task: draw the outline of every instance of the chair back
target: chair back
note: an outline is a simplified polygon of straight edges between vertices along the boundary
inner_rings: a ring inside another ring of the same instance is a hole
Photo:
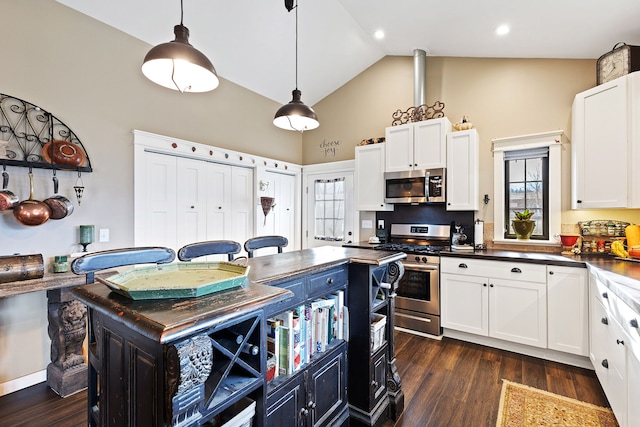
[[[235,241],[229,240],[214,240],[212,241],[207,241],[188,244],[179,249],[177,254],[179,261],[190,261],[195,258],[203,256],[218,254],[228,254],[228,261],[232,261],[234,259],[234,255],[239,253],[242,249],[241,244]]]
[[[283,253],[283,247],[286,247],[288,244],[288,238],[281,236],[259,236],[252,238],[248,239],[244,244],[245,251],[247,252],[249,258],[252,258],[254,255],[254,251],[262,248],[273,247],[277,247],[279,253]]]
[[[140,247],[136,248],[129,248],[109,250],[90,253],[74,260],[71,264],[71,270],[76,274],[86,274],[86,284],[94,283],[94,273],[101,270],[123,266],[139,264],[160,264],[172,262],[175,258],[175,253],[171,248],[157,247]]]

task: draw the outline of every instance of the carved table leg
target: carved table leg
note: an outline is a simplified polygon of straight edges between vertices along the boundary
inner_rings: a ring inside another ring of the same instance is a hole
[[[48,306],[48,334],[51,340],[51,362],[47,367],[47,383],[60,396],[65,397],[87,388],[87,366],[84,362],[84,357],[82,353],[82,348],[86,333],[86,326],[87,310],[85,305],[74,299],[71,293],[71,288],[47,290]]]
[[[394,330],[395,322],[395,299],[397,286],[404,273],[404,265],[399,261],[389,264],[389,281],[392,285],[389,295],[387,319],[389,326],[388,361],[388,373],[387,388],[390,401],[389,410],[389,417],[394,421],[398,420],[404,409],[404,394],[401,387],[401,379],[396,366]]]

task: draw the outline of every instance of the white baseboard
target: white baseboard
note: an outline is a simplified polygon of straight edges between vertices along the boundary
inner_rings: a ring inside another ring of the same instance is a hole
[[[46,369],[3,383],[0,383],[0,397],[11,393],[31,386],[46,381],[46,374],[47,376]]]
[[[478,344],[526,355],[542,359],[593,370],[595,370],[589,358],[584,356],[580,356],[544,348],[539,348],[488,337],[481,336],[459,331],[443,328],[444,336]]]

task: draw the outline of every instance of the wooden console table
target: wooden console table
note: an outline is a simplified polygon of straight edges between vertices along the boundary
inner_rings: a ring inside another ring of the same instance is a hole
[[[64,273],[52,273],[46,272],[43,278],[4,283],[0,283],[0,298],[13,296],[40,291],[47,291],[48,307],[48,334],[51,340],[51,362],[47,367],[47,384],[60,396],[65,397],[87,388],[87,369],[82,352],[82,347],[86,334],[86,306],[75,299],[71,292],[72,288],[85,284],[85,276],[79,276],[70,272]],[[115,272],[109,272],[104,275],[111,275]]]

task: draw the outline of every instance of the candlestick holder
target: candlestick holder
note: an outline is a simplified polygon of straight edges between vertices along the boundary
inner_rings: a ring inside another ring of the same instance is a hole
[[[83,248],[82,252],[87,252],[87,246],[94,242],[94,235],[95,233],[93,225],[80,225],[80,237],[79,242]]]

